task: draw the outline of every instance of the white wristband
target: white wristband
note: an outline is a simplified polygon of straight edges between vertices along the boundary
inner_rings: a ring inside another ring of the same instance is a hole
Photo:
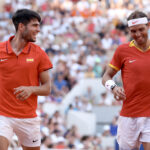
[[[105,83],[106,90],[107,88],[109,91],[113,91],[112,90],[116,85],[114,81],[112,80],[107,80]]]

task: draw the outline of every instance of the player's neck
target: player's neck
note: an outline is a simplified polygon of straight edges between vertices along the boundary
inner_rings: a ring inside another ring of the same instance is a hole
[[[142,44],[139,44],[135,41],[134,40],[135,45],[141,49],[141,50],[146,51],[150,46],[150,40],[146,40],[148,41]]]
[[[11,41],[11,46],[13,50],[16,55],[19,55],[24,48],[27,44],[29,42],[26,41],[18,35],[16,34],[12,40]]]

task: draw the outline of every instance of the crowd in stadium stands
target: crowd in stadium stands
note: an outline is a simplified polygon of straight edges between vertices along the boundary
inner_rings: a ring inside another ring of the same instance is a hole
[[[81,0],[17,0],[4,0],[4,6],[0,13],[0,41],[6,41],[15,31],[12,25],[11,20],[12,13],[21,8],[28,8],[39,12],[42,18],[41,27],[41,31],[38,36],[37,43],[46,51],[54,66],[50,73],[52,80],[52,90],[51,94],[48,98],[50,102],[61,103],[64,97],[74,86],[80,80],[84,78],[100,78],[103,74],[104,70],[117,46],[130,40],[126,24],[126,18],[134,9],[142,9],[150,16],[150,0]],[[101,140],[101,136],[116,136],[116,121],[113,121],[110,126],[105,126],[104,131],[101,135],[86,136],[81,136],[76,126],[68,129],[66,126],[65,118],[59,112],[55,112],[52,116],[47,115],[42,109],[42,103],[40,102],[38,111],[41,117],[42,148],[40,149],[46,150],[47,148],[64,149],[68,148],[72,149],[79,148],[77,149],[102,150]],[[70,109],[88,111],[92,111],[93,104],[104,105],[120,105],[111,99],[106,91],[100,95],[101,99],[98,103],[94,101],[94,96],[90,92],[90,87],[88,92],[81,97],[76,96],[74,102],[67,107]],[[14,140],[10,147],[14,147],[17,143],[16,137],[14,135]],[[113,147],[108,147],[107,150],[113,150]],[[15,148],[10,148],[10,150],[15,150]]]

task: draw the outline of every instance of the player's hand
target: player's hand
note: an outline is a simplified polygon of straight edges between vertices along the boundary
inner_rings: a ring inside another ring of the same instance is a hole
[[[121,87],[116,86],[113,90],[112,93],[114,94],[114,98],[118,101],[127,99],[126,98],[126,96],[123,88]]]
[[[19,86],[21,87],[14,88],[14,94],[15,94],[17,99],[21,100],[25,100],[31,96],[32,94],[32,87],[30,86]]]

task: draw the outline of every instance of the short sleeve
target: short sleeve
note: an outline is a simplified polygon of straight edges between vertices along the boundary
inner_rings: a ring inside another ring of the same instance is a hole
[[[38,72],[42,72],[50,69],[54,67],[53,66],[47,54],[42,50],[39,52],[41,52],[39,57],[40,61],[39,63]]]
[[[116,50],[111,61],[110,62],[109,66],[114,69],[118,71],[120,70],[122,65],[121,56],[121,47],[119,46]]]

